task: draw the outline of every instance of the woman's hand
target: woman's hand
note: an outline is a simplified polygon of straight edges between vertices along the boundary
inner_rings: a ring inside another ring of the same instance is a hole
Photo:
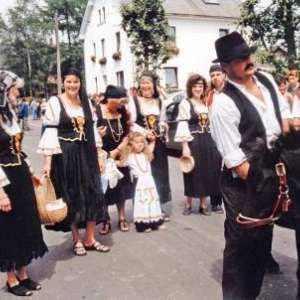
[[[149,130],[148,129],[145,133],[145,138],[149,140],[151,142],[155,140],[155,136],[153,132]]]
[[[32,181],[34,186],[36,187],[40,185],[41,185],[41,180],[39,176],[37,176],[34,172],[31,176]]]
[[[106,167],[104,158],[102,157],[98,157],[98,162],[101,175],[102,174],[106,173],[105,172]]]
[[[45,164],[42,170],[42,174],[48,176],[46,177],[50,177],[51,165],[52,160],[52,156],[45,156]]]
[[[12,207],[11,208],[11,203],[7,195],[3,192],[2,194],[1,192],[0,200],[1,198],[0,203],[0,211],[7,212],[11,211]]]
[[[190,157],[191,156],[191,152],[187,142],[183,142],[182,145],[182,150],[183,148],[182,152],[182,156],[186,157]]]

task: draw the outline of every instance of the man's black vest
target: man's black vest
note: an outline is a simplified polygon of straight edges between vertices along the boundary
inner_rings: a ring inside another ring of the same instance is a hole
[[[255,141],[258,136],[266,141],[266,134],[264,125],[262,120],[258,112],[254,106],[248,98],[231,83],[227,82],[226,86],[222,92],[231,98],[240,112],[241,116],[239,127],[239,131],[241,135],[241,142],[240,147],[247,153],[248,145]],[[257,72],[254,74],[257,78],[270,92],[276,116],[281,128],[281,116],[279,106],[278,98],[275,89],[273,85],[267,77],[261,73]]]

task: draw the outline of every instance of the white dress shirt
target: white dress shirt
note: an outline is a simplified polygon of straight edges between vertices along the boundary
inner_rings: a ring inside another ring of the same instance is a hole
[[[217,145],[217,147],[223,158],[225,165],[229,168],[233,168],[243,163],[246,159],[246,155],[240,147],[241,139],[241,135],[239,131],[239,127],[241,115],[233,100],[224,93],[214,94],[214,100],[210,110],[211,134]],[[274,107],[271,95],[267,88],[254,76],[256,82],[262,93],[264,98],[264,102],[249,93],[244,85],[238,84],[228,79],[228,81],[232,84],[247,97],[254,106],[261,117],[265,129],[268,146],[270,146],[270,142],[274,141],[281,132],[281,128],[276,116]],[[288,103],[279,91],[275,82],[271,75],[266,73],[261,72],[272,82],[276,91],[279,103],[279,107],[282,119],[292,118],[292,115]]]

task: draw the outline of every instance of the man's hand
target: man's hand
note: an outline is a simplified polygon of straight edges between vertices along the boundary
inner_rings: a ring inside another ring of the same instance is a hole
[[[244,162],[240,165],[234,168],[233,169],[238,176],[242,179],[245,180],[247,179],[250,166],[251,165],[247,162],[249,161],[246,161]]]

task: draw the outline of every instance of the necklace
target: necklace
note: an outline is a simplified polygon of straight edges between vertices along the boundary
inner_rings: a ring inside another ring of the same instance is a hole
[[[117,143],[120,141],[121,137],[121,136],[124,132],[122,125],[120,121],[120,118],[118,118],[117,121],[118,128],[118,132],[117,132],[114,130],[113,129],[110,122],[110,119],[107,119],[108,125],[112,135],[113,140]]]
[[[145,155],[145,153],[143,156],[145,160],[146,166],[146,168],[144,169],[142,168],[136,155],[136,153],[133,153],[135,158],[135,160],[141,172],[145,173],[148,172],[148,164],[147,159]]]

